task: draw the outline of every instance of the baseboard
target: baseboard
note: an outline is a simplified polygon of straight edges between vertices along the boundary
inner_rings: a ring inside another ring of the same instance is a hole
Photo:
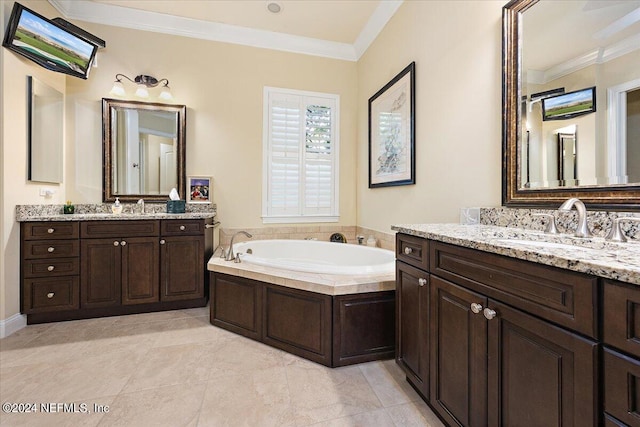
[[[27,325],[27,316],[18,313],[6,319],[0,321],[0,338],[5,338],[23,328]]]

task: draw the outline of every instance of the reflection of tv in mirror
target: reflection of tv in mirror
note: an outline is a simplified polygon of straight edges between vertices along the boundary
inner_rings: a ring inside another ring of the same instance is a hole
[[[556,120],[563,120],[591,113],[596,111],[596,95],[595,86],[593,87],[571,92],[556,96],[542,99],[543,121]]]
[[[3,46],[32,60],[47,69],[85,79],[87,78],[98,46],[71,32],[33,11],[15,2],[3,42]]]

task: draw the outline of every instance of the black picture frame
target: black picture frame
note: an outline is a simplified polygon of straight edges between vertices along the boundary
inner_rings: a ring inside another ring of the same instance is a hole
[[[368,120],[369,188],[408,185],[415,185],[415,62],[412,62],[368,100]]]

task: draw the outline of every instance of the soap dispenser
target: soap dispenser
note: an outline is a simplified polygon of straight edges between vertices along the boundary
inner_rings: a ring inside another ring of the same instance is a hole
[[[115,202],[112,206],[112,213],[115,214],[121,214],[123,208],[122,205],[119,200],[117,196]]]

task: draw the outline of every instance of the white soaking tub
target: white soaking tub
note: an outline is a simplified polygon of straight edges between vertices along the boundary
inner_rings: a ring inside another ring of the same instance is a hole
[[[395,271],[395,252],[387,250],[358,245],[308,240],[258,240],[234,243],[234,253],[240,253],[241,262],[296,271],[327,274],[361,275],[391,273]]]

